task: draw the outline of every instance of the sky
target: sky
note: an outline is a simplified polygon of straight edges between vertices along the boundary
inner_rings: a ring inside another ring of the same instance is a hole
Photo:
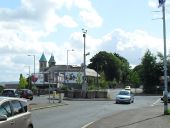
[[[155,56],[157,52],[163,52],[163,32],[162,7],[158,8],[158,0],[90,0],[0,0],[0,73],[1,71],[0,82],[17,81],[19,80],[19,75],[22,74],[27,78],[29,71],[29,66],[32,74],[34,70],[34,55],[35,57],[35,71],[39,73],[39,60],[43,52],[45,55],[48,62],[52,54],[55,57],[56,65],[67,65],[67,50],[68,52],[68,65],[81,65],[83,62],[83,52],[84,46],[83,33],[82,29],[87,30],[86,37],[86,53],[91,52],[86,58],[87,64],[90,63],[90,59],[100,51],[105,51],[113,53],[117,53],[128,60],[128,61],[132,67],[136,65],[140,64],[142,57],[148,48]],[[166,31],[167,53],[170,53],[170,30],[169,32],[170,24],[170,0],[166,0],[165,6],[166,10]],[[70,50],[74,49],[74,51]]]

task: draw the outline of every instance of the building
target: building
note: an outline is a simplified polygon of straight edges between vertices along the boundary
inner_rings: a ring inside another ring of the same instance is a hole
[[[36,73],[35,76],[37,79],[35,83],[37,87],[43,88],[48,87],[52,87],[57,88],[61,86],[65,85],[69,88],[73,88],[80,89],[82,88],[83,76],[83,70],[82,66],[66,65],[56,65],[56,62],[54,57],[52,54],[48,62],[48,66],[47,64],[47,60],[44,54],[44,52],[40,58],[39,63],[39,73]],[[101,75],[98,75],[96,71],[92,69],[86,68],[86,72],[87,80],[88,83],[88,79],[94,79],[94,83],[99,76]]]

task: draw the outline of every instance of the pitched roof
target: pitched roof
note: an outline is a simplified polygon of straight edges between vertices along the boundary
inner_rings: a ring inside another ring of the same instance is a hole
[[[46,58],[44,54],[45,53],[43,53],[39,61],[40,62],[47,62]]]
[[[50,58],[49,63],[51,63],[55,62],[55,60],[53,54],[52,54]]]

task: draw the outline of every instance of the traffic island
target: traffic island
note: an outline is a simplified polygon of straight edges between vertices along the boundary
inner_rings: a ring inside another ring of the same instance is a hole
[[[63,103],[33,103],[35,104],[30,104],[30,107],[31,111],[35,111],[36,110],[48,108],[57,107],[67,105],[69,104]]]

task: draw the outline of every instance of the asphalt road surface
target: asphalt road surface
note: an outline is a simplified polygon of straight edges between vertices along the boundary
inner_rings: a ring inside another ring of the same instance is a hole
[[[158,96],[136,96],[135,98],[135,102],[131,104],[115,104],[115,101],[63,101],[69,104],[68,105],[56,107],[54,108],[50,108],[38,110],[32,112],[32,116],[34,125],[35,128],[81,128],[85,125],[91,122],[98,120],[102,118],[114,114],[112,113],[117,113],[121,111],[126,110],[148,106],[153,106],[157,104],[162,104],[159,99],[161,98]],[[42,98],[40,102],[43,102]],[[38,98],[36,99],[34,100],[38,100]]]

